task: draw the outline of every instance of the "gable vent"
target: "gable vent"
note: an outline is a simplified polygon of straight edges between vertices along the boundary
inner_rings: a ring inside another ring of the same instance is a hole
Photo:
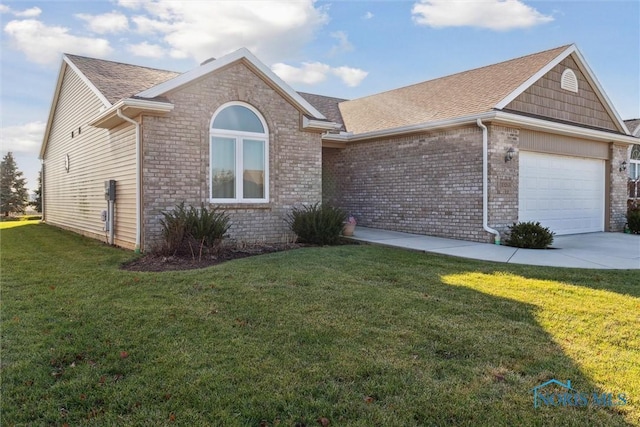
[[[577,78],[575,74],[570,68],[566,68],[562,74],[561,79],[561,88],[569,91],[577,93],[578,91],[578,82]]]

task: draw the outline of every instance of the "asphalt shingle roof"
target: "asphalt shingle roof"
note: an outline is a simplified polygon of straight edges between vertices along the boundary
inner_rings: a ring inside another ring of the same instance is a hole
[[[448,119],[491,111],[495,105],[511,93],[565,50],[568,46],[557,48],[464,72],[353,100],[344,99],[300,92],[301,96],[329,120],[343,125],[342,129],[356,134]],[[176,77],[182,73],[66,54],[71,61],[107,99],[112,104]]]
[[[628,129],[632,135],[633,135],[636,130],[640,127],[640,118],[638,119],[634,119],[626,120],[624,121]]]
[[[182,73],[133,65],[110,61],[79,56],[69,54],[65,54],[71,61],[107,99],[112,105],[122,99],[130,97],[142,91],[150,88],[173,78]]]
[[[495,64],[416,84],[370,96],[340,103],[339,107],[347,131],[355,134],[394,128],[416,124],[449,119],[491,111],[493,107],[569,47],[563,46],[557,48]]]
[[[307,93],[299,92],[297,93],[313,106],[330,121],[341,124],[345,123],[344,122],[339,107],[339,103],[346,101],[346,99],[325,96]]]

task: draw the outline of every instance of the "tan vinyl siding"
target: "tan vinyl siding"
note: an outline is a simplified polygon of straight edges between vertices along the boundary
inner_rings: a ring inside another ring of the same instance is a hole
[[[573,58],[569,56],[562,61],[509,104],[505,109],[579,124],[598,128],[616,131],[618,128],[594,90],[589,83]],[[578,92],[576,93],[561,88],[561,75],[567,68],[571,69],[576,75],[578,82]]]
[[[116,244],[132,248],[135,244],[135,127],[127,124],[110,131],[88,126],[88,121],[95,116],[103,105],[97,97],[70,68],[66,68],[52,122],[51,131],[45,155],[45,219],[48,223],[105,240],[104,224],[101,220],[101,211],[107,209],[107,203],[104,199],[104,180],[117,179],[117,195],[115,232]],[[69,155],[69,171],[65,171],[65,155]]]
[[[609,158],[609,145],[606,143],[571,137],[527,130],[520,130],[520,150],[557,154],[605,160]]]

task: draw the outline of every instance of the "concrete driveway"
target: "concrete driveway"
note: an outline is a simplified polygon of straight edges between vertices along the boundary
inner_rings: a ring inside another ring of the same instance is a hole
[[[370,243],[481,260],[520,264],[562,267],[601,269],[640,269],[640,236],[620,233],[591,233],[574,235],[556,236],[554,240],[553,249],[543,250],[511,248],[512,247],[427,236],[376,229],[358,226],[352,239]]]

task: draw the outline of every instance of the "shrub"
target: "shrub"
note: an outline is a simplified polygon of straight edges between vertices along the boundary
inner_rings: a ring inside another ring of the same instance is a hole
[[[634,234],[640,234],[640,206],[635,208],[630,208],[627,213],[627,224],[630,231]]]
[[[187,230],[187,209],[185,208],[184,201],[171,211],[167,212],[162,211],[161,213],[163,217],[160,221],[162,227],[163,243],[162,252],[173,255],[179,252],[182,248]]]
[[[509,235],[505,242],[509,246],[524,248],[545,249],[553,243],[554,235],[547,227],[543,227],[539,222],[520,222],[509,227]]]
[[[313,244],[322,245],[332,245],[338,243],[340,239],[340,234],[347,216],[345,212],[338,208],[325,204],[316,203],[310,206],[305,206],[301,208],[294,208],[287,218],[287,222],[294,233],[298,236],[301,241]]]
[[[226,213],[215,208],[209,209],[202,203],[199,210],[192,206],[187,208],[183,202],[168,212],[160,212],[164,216],[160,221],[163,231],[163,245],[162,252],[172,255],[189,251],[195,260],[195,248],[197,248],[200,260],[205,248],[210,251],[218,249],[223,238],[230,226],[230,220]]]
[[[198,210],[191,206],[188,212],[187,219],[187,235],[198,242],[200,246],[200,252],[204,246],[209,249],[218,248],[223,238],[230,226],[230,220],[227,214],[217,208],[209,209],[202,203],[200,209]]]

